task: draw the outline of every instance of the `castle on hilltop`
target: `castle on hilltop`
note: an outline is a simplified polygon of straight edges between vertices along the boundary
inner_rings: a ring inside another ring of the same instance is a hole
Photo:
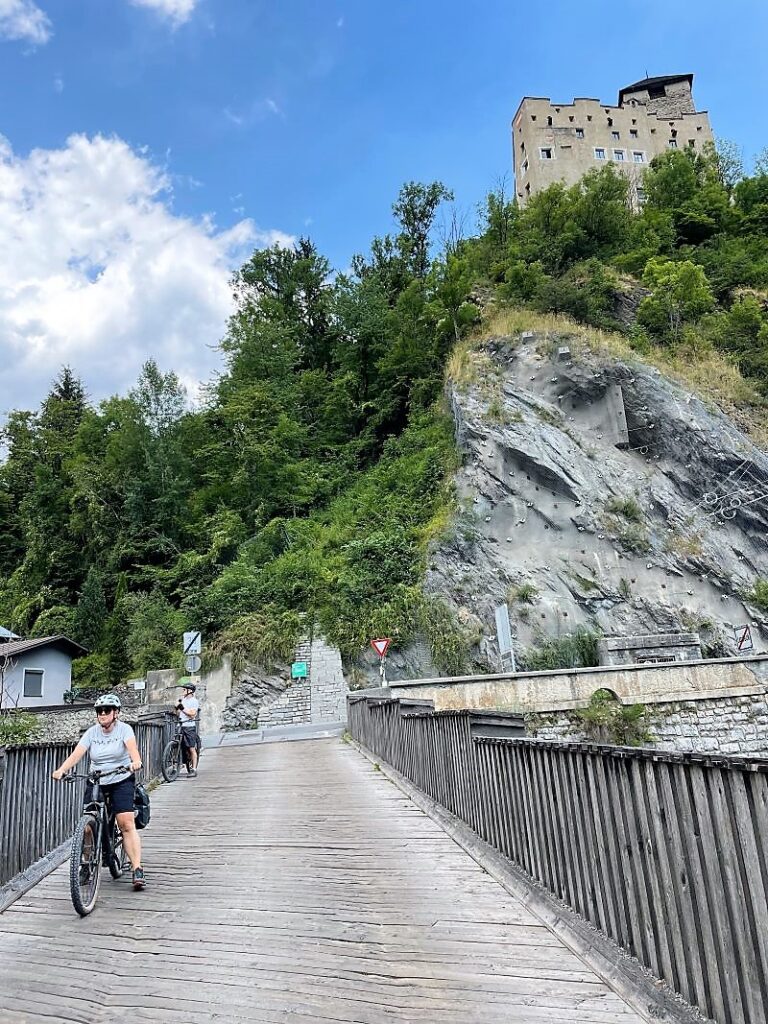
[[[643,171],[652,158],[670,149],[689,147],[698,151],[714,140],[707,111],[696,111],[692,93],[693,74],[646,78],[620,90],[617,106],[608,106],[593,98],[576,98],[570,104],[555,104],[547,97],[523,97],[512,122],[515,193],[519,204],[524,205],[530,197],[556,181],[572,186],[588,171],[610,162],[630,178],[632,202],[638,207],[645,200],[642,184]]]

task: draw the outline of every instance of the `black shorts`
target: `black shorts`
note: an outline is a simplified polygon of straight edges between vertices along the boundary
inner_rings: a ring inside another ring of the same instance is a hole
[[[187,749],[197,749],[198,741],[197,727],[193,725],[193,726],[181,726],[182,742],[183,746]]]
[[[102,792],[108,797],[113,814],[118,814],[134,810],[135,784],[135,776],[131,774],[120,778],[115,783],[101,785]]]

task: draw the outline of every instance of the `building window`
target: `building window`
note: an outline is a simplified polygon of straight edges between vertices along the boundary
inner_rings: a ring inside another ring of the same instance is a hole
[[[678,147],[677,139],[675,138],[670,138],[668,141],[668,147],[672,149],[677,149]]]
[[[548,147],[541,147],[540,150],[540,159],[545,160],[553,160],[553,152],[552,148]]]
[[[535,114],[532,114],[531,116],[531,120],[535,122],[537,118]]]
[[[552,126],[553,122],[553,120],[551,116],[548,116],[547,119],[547,124],[548,126]]]
[[[607,118],[607,123],[609,127],[612,127],[613,123],[613,119],[610,117]]]
[[[521,167],[522,174],[524,175],[528,172],[529,164],[527,158],[523,163]]]
[[[25,669],[23,681],[23,697],[40,698],[43,694],[43,670],[29,669]]]
[[[526,184],[525,189],[526,196],[530,196],[531,188],[530,182]]]
[[[574,116],[573,115],[569,115],[569,122],[571,122],[571,124],[574,120]]]
[[[580,139],[584,139],[584,129],[582,128],[578,128],[578,126],[575,130],[576,137]]]
[[[634,139],[638,139],[638,130],[636,129],[630,129],[630,137]]]
[[[613,159],[618,162],[625,162],[625,151],[621,149],[613,149]]]
[[[664,85],[657,85],[648,87],[648,94],[650,99],[658,99],[666,97],[666,91]]]
[[[592,121],[592,115],[587,115],[587,121],[590,122]]]
[[[702,126],[697,126],[697,130],[698,132],[702,131]]]
[[[636,118],[632,118],[632,123],[633,125],[637,123],[637,119]],[[633,104],[634,106],[634,102],[633,100]]]
[[[620,132],[616,130],[615,130],[611,133],[612,135],[612,139],[617,142],[620,138]]]
[[[651,134],[655,134],[657,129],[652,127],[650,130]]]
[[[694,139],[689,139],[688,142],[688,147],[691,148],[695,148],[696,146],[696,140]]]
[[[605,149],[600,147],[596,147],[594,151],[595,159],[600,160],[606,160],[606,153]]]
[[[645,159],[644,152],[640,151],[633,151],[633,162],[640,164],[644,163]]]
[[[646,200],[646,196],[645,189],[639,186],[636,189],[636,196],[638,205],[644,205]]]
[[[525,142],[521,140],[520,149],[523,155],[526,151]]]

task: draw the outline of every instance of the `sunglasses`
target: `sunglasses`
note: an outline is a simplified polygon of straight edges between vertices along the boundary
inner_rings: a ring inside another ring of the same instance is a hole
[[[111,712],[117,710],[112,707],[97,707],[95,710],[97,715],[107,714]]]

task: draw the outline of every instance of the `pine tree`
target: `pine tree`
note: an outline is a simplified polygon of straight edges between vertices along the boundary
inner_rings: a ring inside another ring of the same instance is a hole
[[[75,620],[75,640],[91,651],[98,649],[104,636],[108,611],[104,593],[101,574],[95,566],[90,566],[76,607]]]
[[[121,573],[116,590],[113,608],[105,627],[104,649],[107,656],[107,684],[111,687],[117,686],[126,678],[128,670],[127,627],[127,612],[126,603],[127,587],[125,575]]]

